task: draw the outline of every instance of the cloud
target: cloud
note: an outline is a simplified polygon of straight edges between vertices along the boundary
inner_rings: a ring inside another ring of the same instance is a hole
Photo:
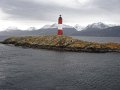
[[[111,19],[111,22],[117,20],[117,22],[120,22],[120,18],[119,20],[118,18],[120,14],[120,0],[84,0],[0,0],[0,7],[4,13],[5,14],[7,15],[7,19],[10,20],[24,20],[48,21],[55,22],[58,17],[59,14],[62,14],[65,19],[65,22],[80,22],[82,23],[83,21],[88,23],[89,22],[93,22],[103,20],[103,21]]]
[[[2,4],[1,2],[0,5],[0,6],[5,13],[9,14],[12,19],[15,19],[13,18],[18,19],[32,19],[30,20],[34,19],[39,20],[43,20],[47,19],[47,16],[51,14],[51,11],[52,13],[55,9],[53,8],[56,8],[52,6],[48,6],[48,7],[40,3],[31,2],[19,0],[8,0],[10,1],[3,0]]]
[[[49,2],[48,2],[45,0],[39,0],[39,1],[37,0],[33,2],[32,0],[28,1],[29,0],[23,1],[25,0],[1,0],[0,7],[3,11],[11,16],[11,18],[25,19],[29,19],[44,20],[51,20],[55,19],[53,17],[57,16],[62,13],[63,15],[63,13],[67,14],[67,12],[70,13],[75,12],[73,11],[77,11],[72,9],[74,9],[73,6],[75,7],[77,4],[75,6],[75,3],[73,3],[73,0],[72,1],[71,3],[67,4],[64,1],[60,2],[61,1],[56,2],[56,0],[49,0]],[[65,1],[68,3],[68,0]],[[51,18],[49,17],[52,16]]]
[[[119,7],[120,9],[120,0],[108,0],[110,1],[106,0],[107,1],[103,0],[94,0],[93,5],[94,3],[95,7],[103,9],[109,12],[114,11],[112,12],[116,12],[119,11],[118,13],[120,13],[120,11]]]

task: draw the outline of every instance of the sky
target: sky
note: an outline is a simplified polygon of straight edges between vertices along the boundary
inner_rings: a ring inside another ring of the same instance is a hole
[[[13,27],[17,27],[21,29],[26,29],[29,27],[34,27],[39,28],[43,26],[43,25],[57,23],[58,18],[60,14],[62,15],[63,19],[63,23],[66,24],[73,25],[78,24],[82,26],[85,26],[92,23],[98,22],[102,22],[108,24],[120,24],[120,0],[0,0],[0,30],[4,30],[6,28],[10,26]]]

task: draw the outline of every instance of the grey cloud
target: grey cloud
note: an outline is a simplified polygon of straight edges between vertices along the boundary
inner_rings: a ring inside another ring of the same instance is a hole
[[[77,14],[82,15],[82,11],[70,8],[63,7],[58,5],[52,4],[45,4],[33,2],[26,1],[20,0],[1,0],[0,7],[5,13],[9,14],[11,19],[17,19],[15,18],[21,19],[40,20],[55,21],[57,16],[60,14],[64,14],[66,16],[68,15],[72,17],[76,15]]]
[[[12,16],[10,17],[13,18],[19,18],[28,19],[26,18],[33,19],[41,19],[39,20],[43,19],[43,20],[48,17],[51,13],[51,12],[55,11],[54,7],[51,6],[47,7],[44,5],[33,2],[24,1],[16,0],[7,0],[9,1],[5,0],[2,0],[2,3],[0,3],[0,6],[4,12]]]
[[[52,20],[55,18],[52,18],[53,17],[61,13],[63,14],[75,16],[76,15],[83,15],[89,13],[90,15],[91,10],[90,12],[83,9],[84,10],[80,9],[77,9],[62,7],[58,5],[50,4],[45,4],[47,5],[43,4],[34,2],[30,2],[21,0],[1,0],[0,6],[3,10],[5,13],[9,14],[15,18],[15,17],[18,18],[26,18],[35,19],[46,20],[50,19]],[[51,18],[49,17],[51,16]]]
[[[120,0],[94,0],[93,3],[93,4],[96,8],[100,8],[105,10],[109,12],[113,11],[114,12],[118,12],[116,13],[120,12]]]
[[[19,19],[26,20],[24,19],[34,20],[53,21],[55,21],[57,17],[59,14],[63,14],[65,18],[66,17],[69,18],[73,18],[77,20],[78,20],[78,18],[84,17],[84,18],[89,16],[93,16],[93,17],[97,16],[101,16],[99,15],[104,14],[113,13],[118,15],[120,10],[119,11],[120,5],[119,6],[120,2],[119,0],[93,0],[93,2],[91,3],[89,3],[84,6],[77,9],[76,8],[72,8],[64,7],[58,5],[47,3],[49,4],[38,3],[33,1],[23,0],[0,0],[0,8],[6,13],[10,15],[10,19]],[[89,8],[89,5],[93,6],[93,8]],[[112,13],[111,11],[112,9]]]

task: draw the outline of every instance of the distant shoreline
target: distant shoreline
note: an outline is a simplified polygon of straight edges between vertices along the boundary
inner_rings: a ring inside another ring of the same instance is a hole
[[[0,43],[7,44],[12,44],[16,46],[28,47],[29,48],[45,49],[53,50],[62,51],[80,52],[98,53],[116,52],[119,52],[120,54],[120,44],[116,43],[97,43],[84,41],[72,38],[73,37],[63,36],[52,35],[48,36],[34,36],[18,37],[12,37],[7,39]]]

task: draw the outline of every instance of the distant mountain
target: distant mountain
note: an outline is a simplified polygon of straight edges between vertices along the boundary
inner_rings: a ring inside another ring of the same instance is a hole
[[[99,23],[94,23],[90,24],[85,27],[81,26],[78,24],[75,25],[74,28],[79,31],[84,30],[89,30],[98,29],[102,29],[100,30],[110,27],[114,26],[112,25],[108,25],[101,22],[97,22]]]
[[[20,30],[16,27],[10,26],[7,28],[6,27],[6,31],[11,31]]]
[[[120,26],[112,26],[114,27],[103,28],[105,29],[97,28],[88,28],[81,31],[77,31],[79,32],[73,34],[73,35],[78,36],[93,36],[106,37],[120,37]]]
[[[41,29],[29,31],[29,30],[22,31],[22,30],[8,31],[4,31],[0,32],[0,35],[3,35],[1,36],[6,35],[4,36],[8,35],[13,36],[26,35],[53,35],[57,34],[58,29],[56,28],[50,28],[48,29]],[[64,35],[72,35],[72,34],[77,32],[77,30],[73,28],[65,28],[63,29]]]
[[[55,23],[51,25],[46,25],[41,28],[41,29],[45,29],[54,28],[58,28],[58,24]],[[63,24],[62,27],[65,28],[74,28],[71,26]]]
[[[110,25],[105,24],[101,22],[96,23],[90,24],[84,29],[104,29],[110,27]]]
[[[34,27],[29,27],[27,30],[31,31],[36,30],[38,30]]]
[[[80,31],[84,29],[84,27],[79,25],[80,24],[77,24],[73,27],[77,30]]]
[[[49,35],[56,34],[58,30],[57,28],[50,28],[48,29],[39,29],[41,30],[40,34],[43,35]],[[72,35],[72,34],[77,32],[78,31],[74,28],[63,28],[63,31],[64,35]]]
[[[120,37],[120,26],[108,25],[100,22],[98,23],[89,24],[88,26],[84,28],[79,25],[78,24],[73,27],[68,25],[64,25],[63,23],[63,29],[64,35],[80,36],[95,36],[104,37],[102,36],[107,37]],[[57,33],[58,29],[57,30],[58,24],[53,24],[51,25],[46,25],[41,28],[42,29],[37,29],[33,27],[27,28],[29,29],[22,31],[24,30],[21,30],[16,27],[10,27],[5,30],[6,31],[2,31],[1,30],[0,35],[5,36],[10,35],[10,36],[29,35],[55,35]]]
[[[47,29],[51,27],[51,25],[45,25],[40,29]]]
[[[78,31],[79,32],[72,34],[75,36],[93,36],[106,37],[120,37],[120,26],[113,25],[109,25],[99,22],[97,23],[90,24],[83,29],[84,30]]]
[[[14,30],[8,30],[10,31],[7,30],[0,32],[0,35],[13,35],[11,36],[15,35],[13,36],[17,35],[15,36],[22,35],[50,35],[57,34],[58,28],[58,24],[53,24],[51,25],[46,25],[41,28],[42,29],[37,29],[33,27],[27,28],[29,29],[22,31],[24,30],[18,30],[20,29]],[[63,24],[63,29],[64,35],[72,35],[72,34],[77,32],[77,31],[74,27],[67,25]]]

